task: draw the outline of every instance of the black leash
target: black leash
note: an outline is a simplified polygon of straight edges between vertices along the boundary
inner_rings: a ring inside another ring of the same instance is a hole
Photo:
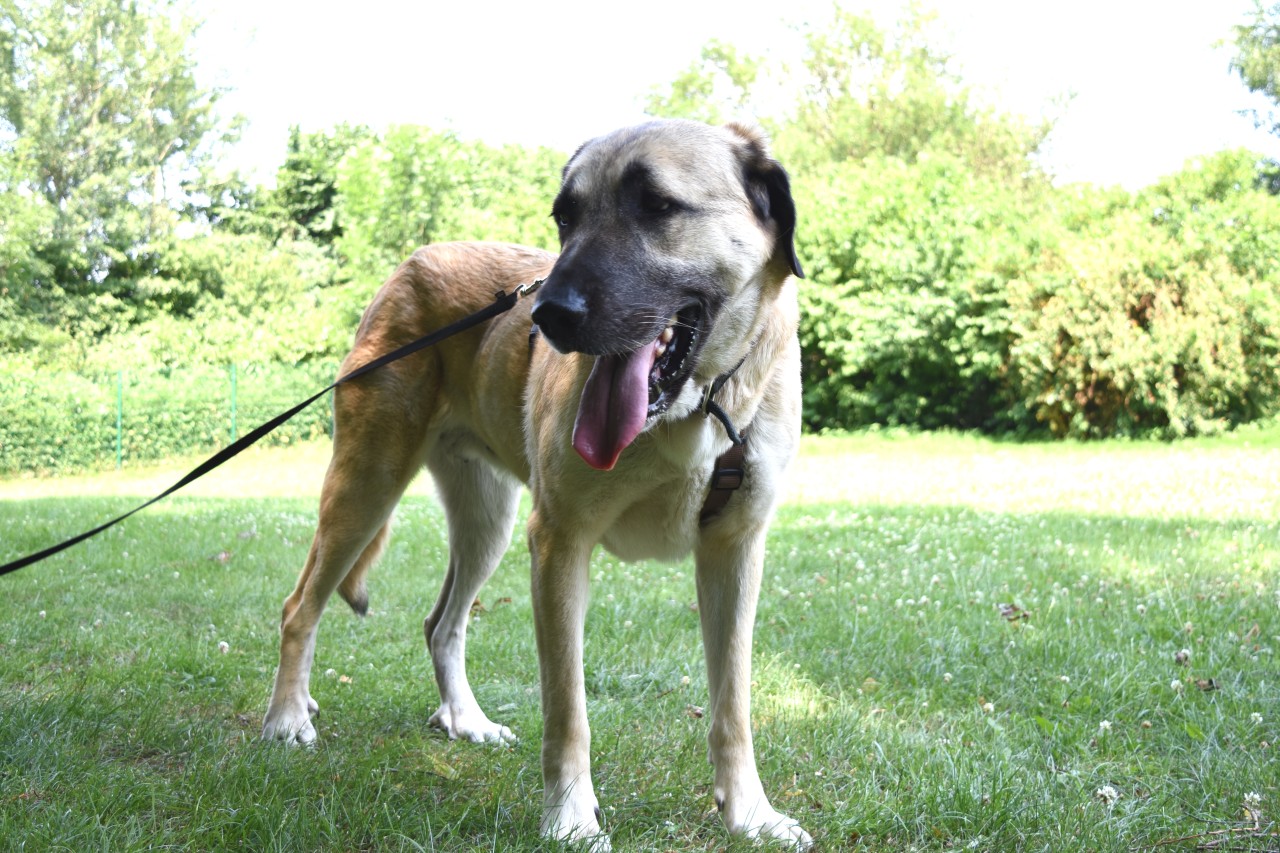
[[[388,353],[340,377],[327,387],[307,399],[259,426],[205,461],[167,489],[139,506],[99,526],[38,552],[0,566],[0,577],[14,572],[47,558],[102,532],[168,496],[215,469],[264,437],[321,397],[338,386],[413,354],[486,321],[513,308],[521,297],[537,290],[543,280],[537,280],[532,283],[519,286],[510,293],[497,293],[494,302],[479,311]]]

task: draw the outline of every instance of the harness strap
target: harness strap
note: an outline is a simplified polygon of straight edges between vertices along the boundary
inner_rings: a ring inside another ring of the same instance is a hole
[[[699,523],[704,526],[720,514],[727,505],[736,490],[741,487],[746,477],[745,458],[745,444],[749,427],[742,431],[739,442],[734,444],[716,459],[711,475],[710,488],[699,517]]]
[[[720,514],[728,503],[734,492],[741,487],[746,478],[745,455],[745,445],[750,426],[745,427],[741,432],[737,431],[728,415],[713,398],[745,362],[755,345],[754,341],[747,353],[732,369],[716,377],[706,390],[701,409],[704,414],[719,420],[731,442],[731,447],[716,459],[712,471],[709,490],[699,517],[699,524],[704,526]]]

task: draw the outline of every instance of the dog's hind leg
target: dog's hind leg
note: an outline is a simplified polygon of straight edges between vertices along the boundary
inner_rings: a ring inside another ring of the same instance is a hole
[[[473,741],[513,742],[515,738],[507,727],[491,721],[479,706],[467,679],[465,659],[466,631],[470,610],[481,588],[494,571],[510,541],[519,496],[520,482],[484,461],[459,455],[453,450],[442,445],[428,459],[427,465],[435,480],[448,519],[450,558],[440,597],[423,625],[441,699],[440,706],[430,718],[430,724],[446,732],[451,739],[461,738]]]
[[[308,692],[318,623],[330,595],[342,583],[344,596],[359,613],[364,604],[363,575],[386,543],[391,515],[409,481],[421,466],[421,447],[412,421],[401,416],[398,423],[378,416],[380,396],[377,385],[369,384],[360,389],[341,388],[334,407],[337,420],[333,455],[322,489],[317,530],[303,570],[294,589],[284,603],[281,625],[280,661],[263,728],[263,738],[307,745],[317,738],[311,718],[319,708]]]

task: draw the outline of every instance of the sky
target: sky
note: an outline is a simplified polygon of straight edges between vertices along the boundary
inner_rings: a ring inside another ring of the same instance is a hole
[[[196,51],[202,83],[229,88],[221,103],[225,114],[242,113],[249,122],[229,161],[260,181],[269,181],[284,155],[289,125],[316,132],[346,121],[383,129],[392,124],[420,124],[492,143],[544,145],[569,153],[590,137],[642,120],[644,98],[696,60],[703,44],[714,38],[765,57],[770,64],[796,64],[802,52],[802,29],[830,20],[832,0],[646,0],[616,4],[603,0],[544,0],[540,2],[449,0],[331,2],[327,0],[221,0],[196,7],[205,18]],[[1280,141],[1255,128],[1239,110],[1264,106],[1229,69],[1231,27],[1249,17],[1253,0],[934,0],[941,43],[951,52],[961,76],[988,104],[1030,117],[1053,116],[1057,121],[1040,160],[1058,182],[1083,181],[1138,189],[1206,154],[1241,146],[1280,158]],[[891,21],[903,4],[896,0],[846,0],[845,7]]]

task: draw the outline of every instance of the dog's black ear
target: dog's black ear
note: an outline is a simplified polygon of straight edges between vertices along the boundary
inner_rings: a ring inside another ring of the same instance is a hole
[[[784,254],[789,269],[797,278],[803,278],[804,274],[795,250],[796,208],[791,193],[789,177],[784,168],[768,154],[765,137],[760,131],[731,123],[728,127],[746,142],[744,162],[744,179],[747,195],[757,216],[765,222],[772,219],[776,226],[777,238],[775,252]]]
[[[785,252],[787,262],[792,273],[799,278],[805,278],[795,248],[795,232],[797,220],[796,208],[791,194],[789,177],[784,168],[775,161],[769,160],[769,167],[762,172],[758,172],[754,179],[763,184],[767,194],[768,206],[766,217],[771,216],[777,224],[777,242],[775,251]]]

